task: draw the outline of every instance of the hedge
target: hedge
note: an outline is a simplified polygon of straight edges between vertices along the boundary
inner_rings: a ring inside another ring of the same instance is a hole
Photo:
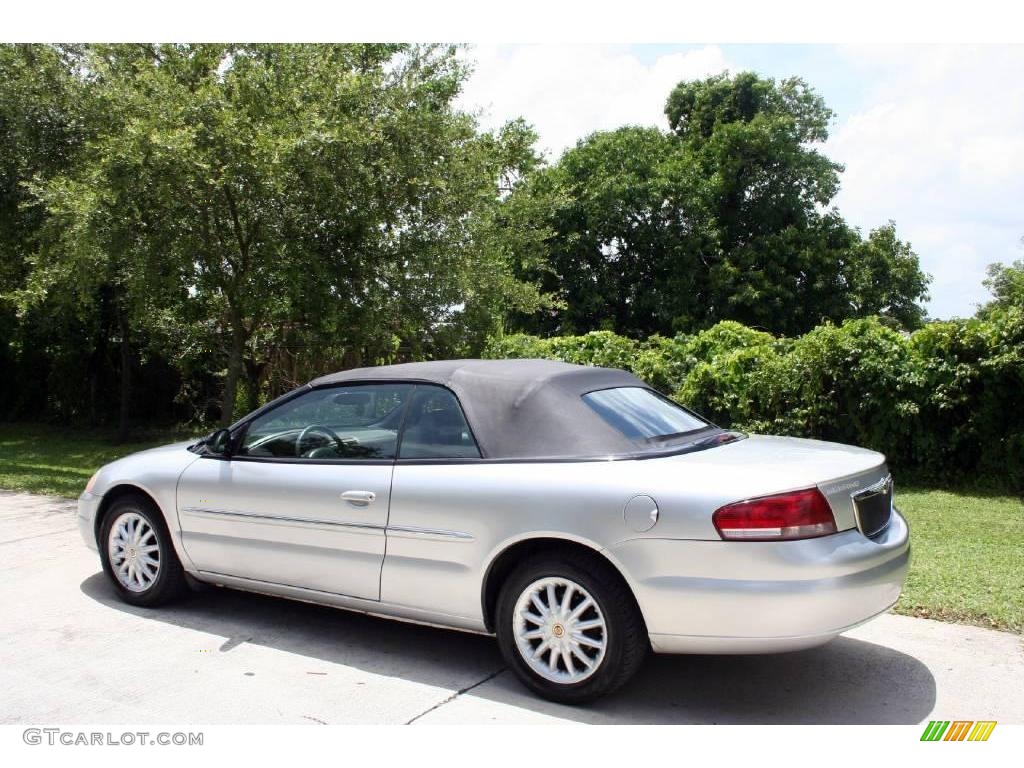
[[[1024,313],[1015,307],[978,319],[932,322],[911,334],[894,331],[875,318],[850,320],[839,326],[825,324],[798,338],[780,338],[727,320],[696,334],[634,340],[606,331],[548,339],[519,334],[490,339],[484,355],[488,357],[535,357],[628,369],[657,389],[721,425],[751,432],[802,436],[861,445],[884,452],[892,465],[933,478],[952,480],[987,479],[1018,489],[1024,486]]]

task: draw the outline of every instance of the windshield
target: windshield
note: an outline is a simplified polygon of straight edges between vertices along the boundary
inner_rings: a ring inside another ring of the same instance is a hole
[[[650,390],[639,387],[619,387],[590,392],[582,396],[583,401],[608,423],[627,437],[636,440],[656,440],[679,436],[709,428],[711,424],[668,399]]]

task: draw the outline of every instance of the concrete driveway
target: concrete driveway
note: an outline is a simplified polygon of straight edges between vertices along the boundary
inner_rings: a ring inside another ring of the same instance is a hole
[[[78,539],[73,502],[0,491],[0,723],[127,723],[132,724],[287,723],[493,723],[528,722],[647,723],[917,723],[932,717],[1024,723],[1024,644],[1016,635],[887,614],[822,648],[784,655],[735,657],[650,657],[639,675],[622,691],[588,708],[572,708],[543,702],[526,693],[504,666],[493,639],[384,620],[310,605],[213,588],[166,609],[146,610],[122,604],[101,572],[98,558]]]

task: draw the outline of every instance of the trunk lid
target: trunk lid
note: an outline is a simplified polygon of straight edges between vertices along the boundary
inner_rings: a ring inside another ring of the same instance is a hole
[[[666,457],[666,461],[677,462],[690,474],[696,473],[701,479],[701,485],[721,488],[728,502],[816,486],[822,491],[833,510],[839,531],[857,527],[853,495],[877,483],[889,475],[884,455],[876,451],[837,443],[789,437],[751,435],[746,438],[702,451]]]

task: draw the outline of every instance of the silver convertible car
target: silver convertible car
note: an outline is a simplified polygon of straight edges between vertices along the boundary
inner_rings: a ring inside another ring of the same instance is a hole
[[[649,648],[659,653],[760,653],[814,647],[886,610],[899,597],[909,560],[908,526],[893,506],[893,485],[883,455],[866,449],[801,439],[746,435],[716,427],[623,371],[540,360],[460,360],[350,370],[317,379],[202,440],[143,451],[100,468],[78,501],[81,533],[126,602],[153,607],[185,592],[193,580],[496,636],[507,663],[528,687],[546,698],[572,703],[593,699],[622,685],[637,670]]]

